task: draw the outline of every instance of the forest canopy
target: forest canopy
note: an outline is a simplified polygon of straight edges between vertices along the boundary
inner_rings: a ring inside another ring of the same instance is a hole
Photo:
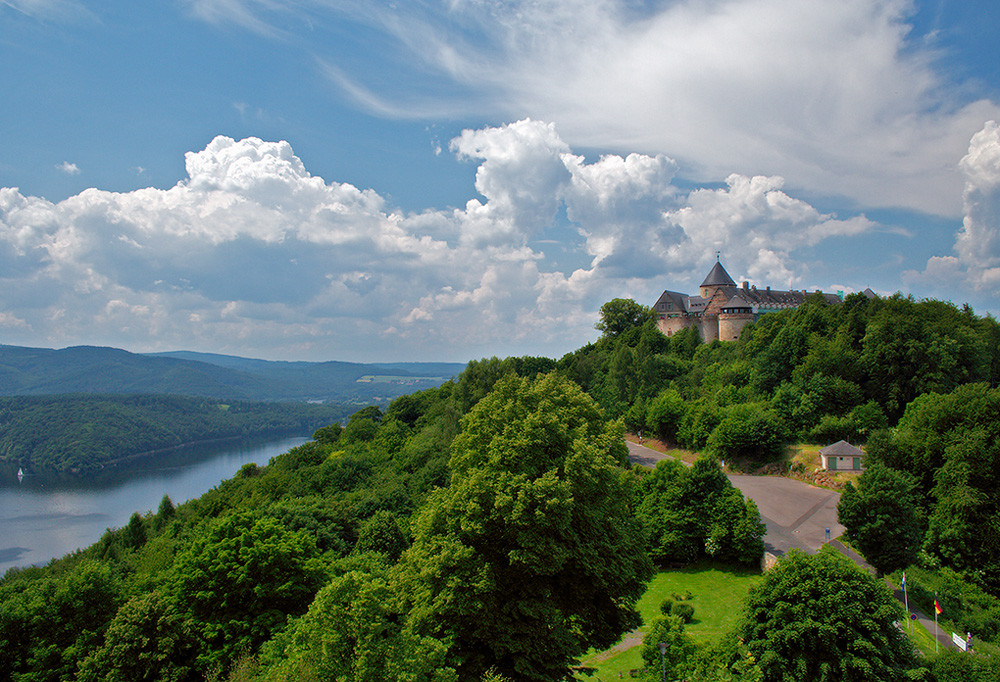
[[[348,415],[354,408],[338,405],[318,405],[299,403],[267,403],[225,402],[213,399],[154,395],[65,395],[0,398],[0,460],[33,472],[66,472],[86,474],[114,464],[119,460],[186,444],[225,439],[243,439],[293,433],[303,435]]]
[[[849,439],[864,444],[876,464],[847,499],[845,518],[872,520],[864,505],[913,520],[880,567],[887,572],[915,556],[924,566],[944,565],[942,593],[983,605],[975,620],[983,629],[996,621],[996,557],[997,498],[1000,335],[996,321],[941,302],[854,296],[835,306],[811,297],[801,308],[763,316],[736,341],[703,343],[693,329],[666,338],[642,307],[613,301],[601,339],[561,358],[492,358],[473,362],[451,382],[356,411],[344,425],[330,418],[309,441],[262,466],[248,465],[202,497],[177,505],[165,498],[156,513],[135,514],[125,528],[108,530],[98,543],[43,568],[11,570],[0,583],[0,679],[331,680],[500,681],[569,679],[587,647],[606,647],[638,623],[635,607],[654,562],[671,566],[704,559],[743,567],[760,561],[764,530],[755,506],[730,485],[719,464],[755,466],[780,456],[787,441]],[[693,680],[827,678],[863,679],[867,669],[882,679],[919,679],[907,640],[890,626],[900,615],[881,582],[829,555],[792,555],[751,594],[736,629],[710,647],[692,645],[677,613],[658,620],[658,634],[676,645],[670,669]],[[691,468],[666,462],[651,471],[628,466],[622,436],[627,427],[704,453]],[[176,401],[222,416],[244,414],[238,403]],[[859,547],[882,527],[857,524]],[[115,424],[113,409],[97,402],[92,410]],[[656,643],[648,641],[644,658],[656,663]]]

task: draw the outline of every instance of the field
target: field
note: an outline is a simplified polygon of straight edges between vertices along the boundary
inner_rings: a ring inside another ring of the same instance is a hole
[[[645,627],[659,612],[659,605],[666,598],[691,592],[690,604],[695,608],[694,619],[684,630],[697,642],[704,643],[716,640],[736,622],[741,604],[749,590],[761,577],[759,572],[720,567],[710,563],[699,563],[682,569],[659,572],[654,576],[637,606]],[[583,667],[597,669],[591,676],[577,675],[579,680],[607,682],[629,676],[629,671],[642,667],[640,651],[641,633],[626,634],[621,643],[604,652],[591,652],[580,661]]]

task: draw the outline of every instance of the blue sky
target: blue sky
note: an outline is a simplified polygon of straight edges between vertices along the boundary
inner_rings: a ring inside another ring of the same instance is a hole
[[[694,292],[719,251],[732,277],[778,288],[895,291],[971,304],[977,312],[1000,314],[1000,130],[1000,8],[993,2],[909,2],[898,0],[479,1],[189,0],[154,3],[0,0],[0,316],[0,342],[50,347],[95,343],[143,351],[187,349],[278,359],[463,360],[492,355],[560,355],[597,337],[593,327],[601,302],[626,295],[650,305],[664,288]]]

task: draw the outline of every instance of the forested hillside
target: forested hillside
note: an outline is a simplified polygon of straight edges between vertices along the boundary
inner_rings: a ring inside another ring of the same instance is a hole
[[[96,545],[47,567],[11,571],[0,583],[0,679],[33,680],[556,680],[572,678],[574,664],[590,647],[605,648],[638,623],[635,605],[653,568],[709,559],[723,565],[757,566],[764,530],[754,504],[733,488],[717,463],[719,456],[746,467],[781,458],[783,445],[792,440],[850,438],[867,442],[875,464],[858,485],[859,495],[901,484],[892,500],[912,500],[922,569],[942,579],[956,599],[983,605],[978,622],[986,624],[997,592],[992,530],[1000,526],[996,506],[997,322],[942,303],[851,296],[839,307],[812,300],[800,309],[762,318],[736,342],[702,344],[695,335],[660,336],[647,310],[630,301],[612,300],[602,311],[600,340],[562,358],[511,358],[474,361],[454,381],[356,412],[345,427],[335,424],[316,430],[313,440],[261,467],[251,465],[200,498],[176,507],[166,498],[155,513],[134,516],[127,527],[109,531]],[[907,636],[891,624],[904,615],[883,584],[843,559],[825,551],[814,557],[793,553],[753,589],[731,631],[710,645],[696,645],[684,635],[683,607],[654,620],[643,649],[650,679],[660,679],[658,642],[668,643],[664,661],[674,677],[697,681],[810,679],[953,680],[971,665],[996,672],[985,658],[918,660]],[[625,423],[708,453],[690,469],[664,461],[653,472],[628,467],[622,438]]]
[[[336,405],[315,405],[299,403],[270,403],[224,402],[203,398],[141,395],[137,396],[64,395],[0,398],[0,460],[33,473],[66,472],[84,475],[141,454],[191,443],[223,439],[249,438],[286,434],[308,434],[318,427],[348,416],[352,408]]]
[[[0,345],[0,395],[36,395],[73,393],[122,394],[168,394],[251,401],[326,401],[361,404],[385,400],[417,390],[437,385],[461,371],[463,364],[452,363],[404,363],[386,366],[341,362],[275,362],[227,356],[186,352],[144,355],[111,348],[80,346],[57,350]]]
[[[948,393],[965,384],[979,382],[995,387],[1000,379],[1000,326],[993,318],[976,316],[971,310],[938,301],[918,301],[900,296],[870,299],[854,293],[840,305],[829,305],[819,297],[810,297],[800,308],[767,315],[745,329],[739,341],[702,343],[693,328],[667,338],[656,329],[648,310],[629,300],[615,299],[602,308],[603,338],[561,358],[555,366],[594,397],[611,416],[623,415],[630,429],[650,431],[691,449],[708,448],[723,458],[746,457],[757,461],[777,457],[782,441],[799,440],[824,443],[844,439],[864,442],[873,432],[895,425],[911,401],[926,393]]]

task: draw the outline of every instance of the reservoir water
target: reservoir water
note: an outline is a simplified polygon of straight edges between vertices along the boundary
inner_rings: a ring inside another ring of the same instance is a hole
[[[309,440],[300,437],[255,443],[197,446],[149,457],[132,463],[126,471],[115,471],[87,481],[68,478],[44,478],[26,473],[22,481],[18,482],[16,469],[0,474],[0,576],[11,567],[40,565],[97,541],[107,528],[125,526],[133,512],[155,511],[165,493],[176,504],[197,497],[233,475],[246,463],[265,464],[273,457]]]

